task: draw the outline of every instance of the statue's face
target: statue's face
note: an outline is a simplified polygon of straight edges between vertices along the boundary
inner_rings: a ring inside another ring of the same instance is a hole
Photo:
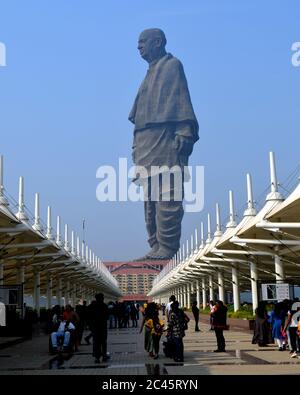
[[[155,57],[161,46],[161,39],[155,34],[150,31],[145,31],[141,33],[141,34],[138,41],[138,49],[142,58],[146,60],[147,62],[151,62]]]

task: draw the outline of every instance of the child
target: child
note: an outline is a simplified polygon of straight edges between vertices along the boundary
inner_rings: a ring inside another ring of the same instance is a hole
[[[164,328],[164,321],[159,319],[159,314],[158,310],[156,310],[153,317],[152,322],[151,335],[152,333],[152,341],[154,353],[154,359],[158,359],[159,349],[159,345],[160,341]]]

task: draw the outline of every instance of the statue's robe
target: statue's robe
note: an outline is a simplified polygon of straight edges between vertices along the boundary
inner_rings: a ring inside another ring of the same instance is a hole
[[[133,160],[137,166],[143,166],[148,170],[153,166],[161,166],[165,165],[170,168],[176,164],[182,167],[187,165],[187,156],[179,156],[174,141],[176,133],[190,139],[195,143],[198,139],[198,123],[196,119],[191,101],[187,83],[182,64],[179,60],[170,54],[166,54],[161,58],[150,65],[147,74],[140,87],[132,109],[129,115],[129,120],[134,123]]]

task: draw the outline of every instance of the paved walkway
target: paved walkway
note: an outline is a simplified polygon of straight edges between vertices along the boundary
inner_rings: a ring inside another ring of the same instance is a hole
[[[184,339],[185,351],[185,361],[182,365],[164,357],[162,351],[159,359],[153,360],[143,351],[143,334],[139,334],[139,330],[134,328],[124,329],[116,329],[109,331],[108,347],[111,357],[108,363],[94,364],[94,359],[91,354],[92,346],[82,345],[77,353],[67,360],[61,360],[48,354],[48,337],[43,335],[27,341],[0,350],[0,375],[14,375],[18,374],[25,375],[83,375],[87,374],[100,375],[184,375],[245,374],[300,374],[300,359],[291,359],[288,351],[283,352],[277,351],[275,345],[263,348],[251,344],[252,334],[247,331],[226,331],[225,335],[227,347],[227,353],[213,353],[216,343],[214,332],[209,330],[208,324],[201,323],[201,332],[193,332],[194,324],[192,320]]]

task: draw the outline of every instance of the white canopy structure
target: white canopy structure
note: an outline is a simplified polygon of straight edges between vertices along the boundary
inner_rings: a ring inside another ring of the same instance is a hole
[[[51,207],[47,209],[47,224],[43,224],[40,217],[40,205],[39,194],[35,194],[35,212],[32,218],[24,203],[24,179],[20,176],[19,185],[19,199],[16,205],[5,193],[3,181],[3,159],[1,155],[0,160],[0,285],[13,285],[22,284],[25,295],[32,295],[35,309],[39,312],[40,308],[40,296],[45,295],[47,302],[47,308],[51,307],[52,296],[56,296],[56,303],[62,305],[62,298],[67,303],[76,304],[80,298],[89,300],[98,292],[102,292],[106,298],[114,299],[121,296],[117,281],[110,273],[99,257],[94,254],[84,241],[80,242],[79,237],[75,237],[75,233],[71,231],[71,239],[68,224],[64,225],[64,238],[61,232],[61,218],[57,215],[56,232],[53,233]],[[17,206],[16,213],[12,207]]]
[[[260,282],[280,284],[289,283],[300,284],[300,185],[284,200],[278,190],[274,153],[270,152],[270,191],[266,197],[264,205],[257,214],[254,206],[251,177],[247,173],[247,207],[241,220],[237,225],[234,207],[233,192],[229,190],[229,221],[226,226],[226,230],[222,233],[221,229],[219,208],[218,203],[216,209],[216,231],[212,236],[210,216],[208,213],[207,238],[204,243],[203,224],[201,222],[201,241],[198,249],[197,242],[195,248],[190,255],[179,252],[157,277],[154,282],[153,287],[149,295],[158,300],[167,299],[171,294],[175,294],[182,306],[190,307],[191,293],[195,293],[198,303],[202,303],[205,309],[208,295],[210,300],[215,299],[215,294],[221,300],[225,301],[225,291],[232,293],[235,312],[240,309],[240,293],[244,291],[251,291],[253,310],[257,307],[259,296],[259,286]]]

